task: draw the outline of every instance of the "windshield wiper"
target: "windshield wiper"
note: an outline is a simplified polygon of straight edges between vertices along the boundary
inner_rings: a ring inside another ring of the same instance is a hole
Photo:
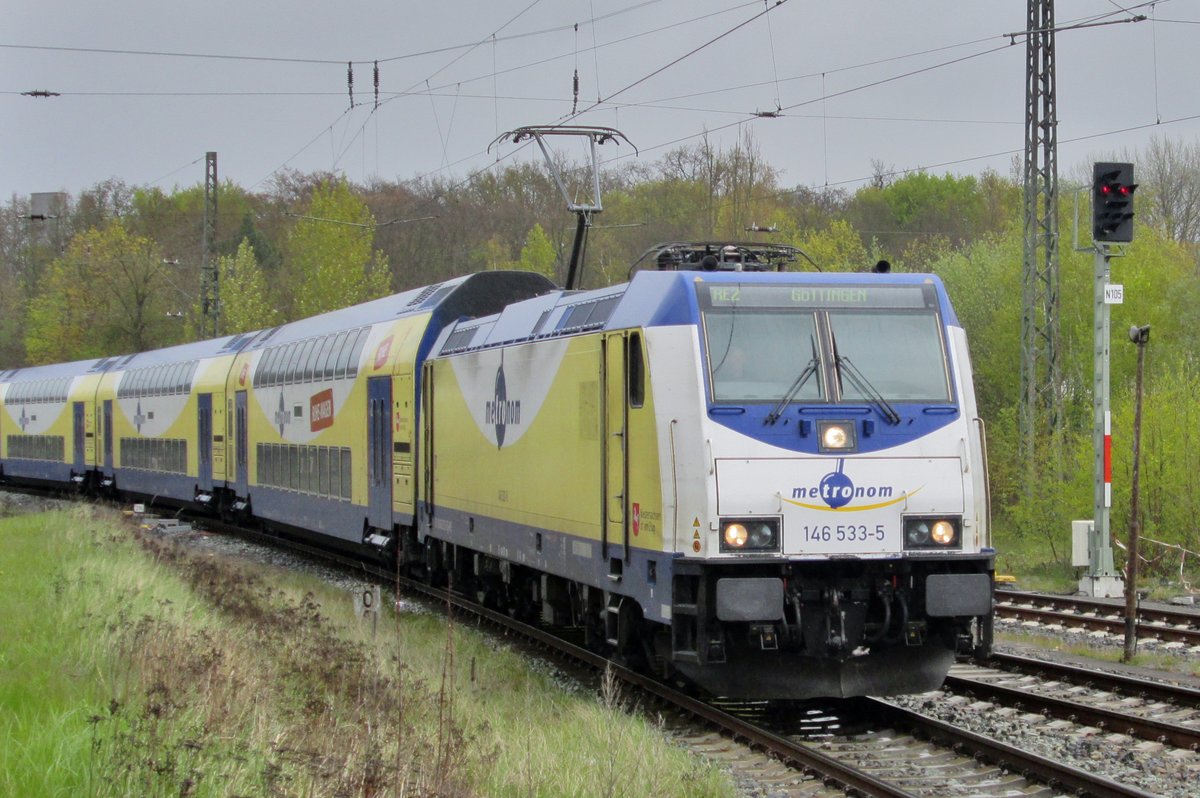
[[[895,425],[900,423],[901,417],[895,409],[847,357],[840,355],[837,350],[836,339],[831,335],[833,342],[834,366],[838,373],[838,381],[840,386],[843,372],[848,378],[853,387],[875,404],[888,423]]]
[[[775,408],[767,416],[764,423],[771,426],[778,421],[786,407],[806,383],[817,371],[820,365],[820,360],[814,336],[809,335],[812,348],[812,357],[804,369],[792,384]]]

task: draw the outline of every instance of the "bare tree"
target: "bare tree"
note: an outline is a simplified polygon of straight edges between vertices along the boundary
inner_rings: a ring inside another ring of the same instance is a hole
[[[1171,239],[1182,242],[1200,242],[1200,142],[1187,143],[1154,137],[1137,159],[1137,176],[1142,188],[1138,191],[1139,210],[1147,224],[1159,228]]]

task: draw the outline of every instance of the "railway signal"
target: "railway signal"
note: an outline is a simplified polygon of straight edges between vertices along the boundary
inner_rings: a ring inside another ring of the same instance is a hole
[[[1133,181],[1133,163],[1096,162],[1094,166],[1093,191],[1093,240],[1097,242],[1132,242],[1134,213],[1133,200],[1137,186]]]

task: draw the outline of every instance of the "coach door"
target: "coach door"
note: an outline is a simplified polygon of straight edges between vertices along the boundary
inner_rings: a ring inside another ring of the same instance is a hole
[[[236,490],[239,495],[246,496],[248,492],[248,429],[247,392],[239,389],[236,393],[235,404],[235,434]]]
[[[85,403],[77,400],[73,405],[73,467],[81,472],[85,467]]]
[[[212,489],[212,453],[213,443],[212,393],[207,393],[198,394],[198,467],[199,485],[201,490],[208,491]]]
[[[603,378],[603,398],[604,402],[602,447],[603,533],[602,543],[610,574],[619,575],[629,555],[629,534],[627,492],[627,432],[628,412],[626,400],[625,333],[606,334],[602,340]]]
[[[414,503],[416,489],[415,470],[415,416],[416,418],[414,376],[411,371],[398,374],[395,378],[392,398],[394,414],[392,449],[393,497],[393,511],[404,516],[412,516],[415,510]],[[397,519],[402,523],[412,523],[407,518]]]
[[[392,529],[392,439],[391,420],[392,382],[391,377],[373,377],[368,380],[368,524],[379,529]]]
[[[102,408],[103,466],[107,474],[111,475],[113,467],[113,404],[111,399],[105,399]]]

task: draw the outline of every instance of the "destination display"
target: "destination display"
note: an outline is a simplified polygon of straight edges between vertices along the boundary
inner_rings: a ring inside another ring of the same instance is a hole
[[[921,309],[935,307],[936,296],[930,285],[754,285],[723,283],[718,284],[705,284],[700,287],[700,296],[710,308],[734,307],[771,308],[812,308]]]

